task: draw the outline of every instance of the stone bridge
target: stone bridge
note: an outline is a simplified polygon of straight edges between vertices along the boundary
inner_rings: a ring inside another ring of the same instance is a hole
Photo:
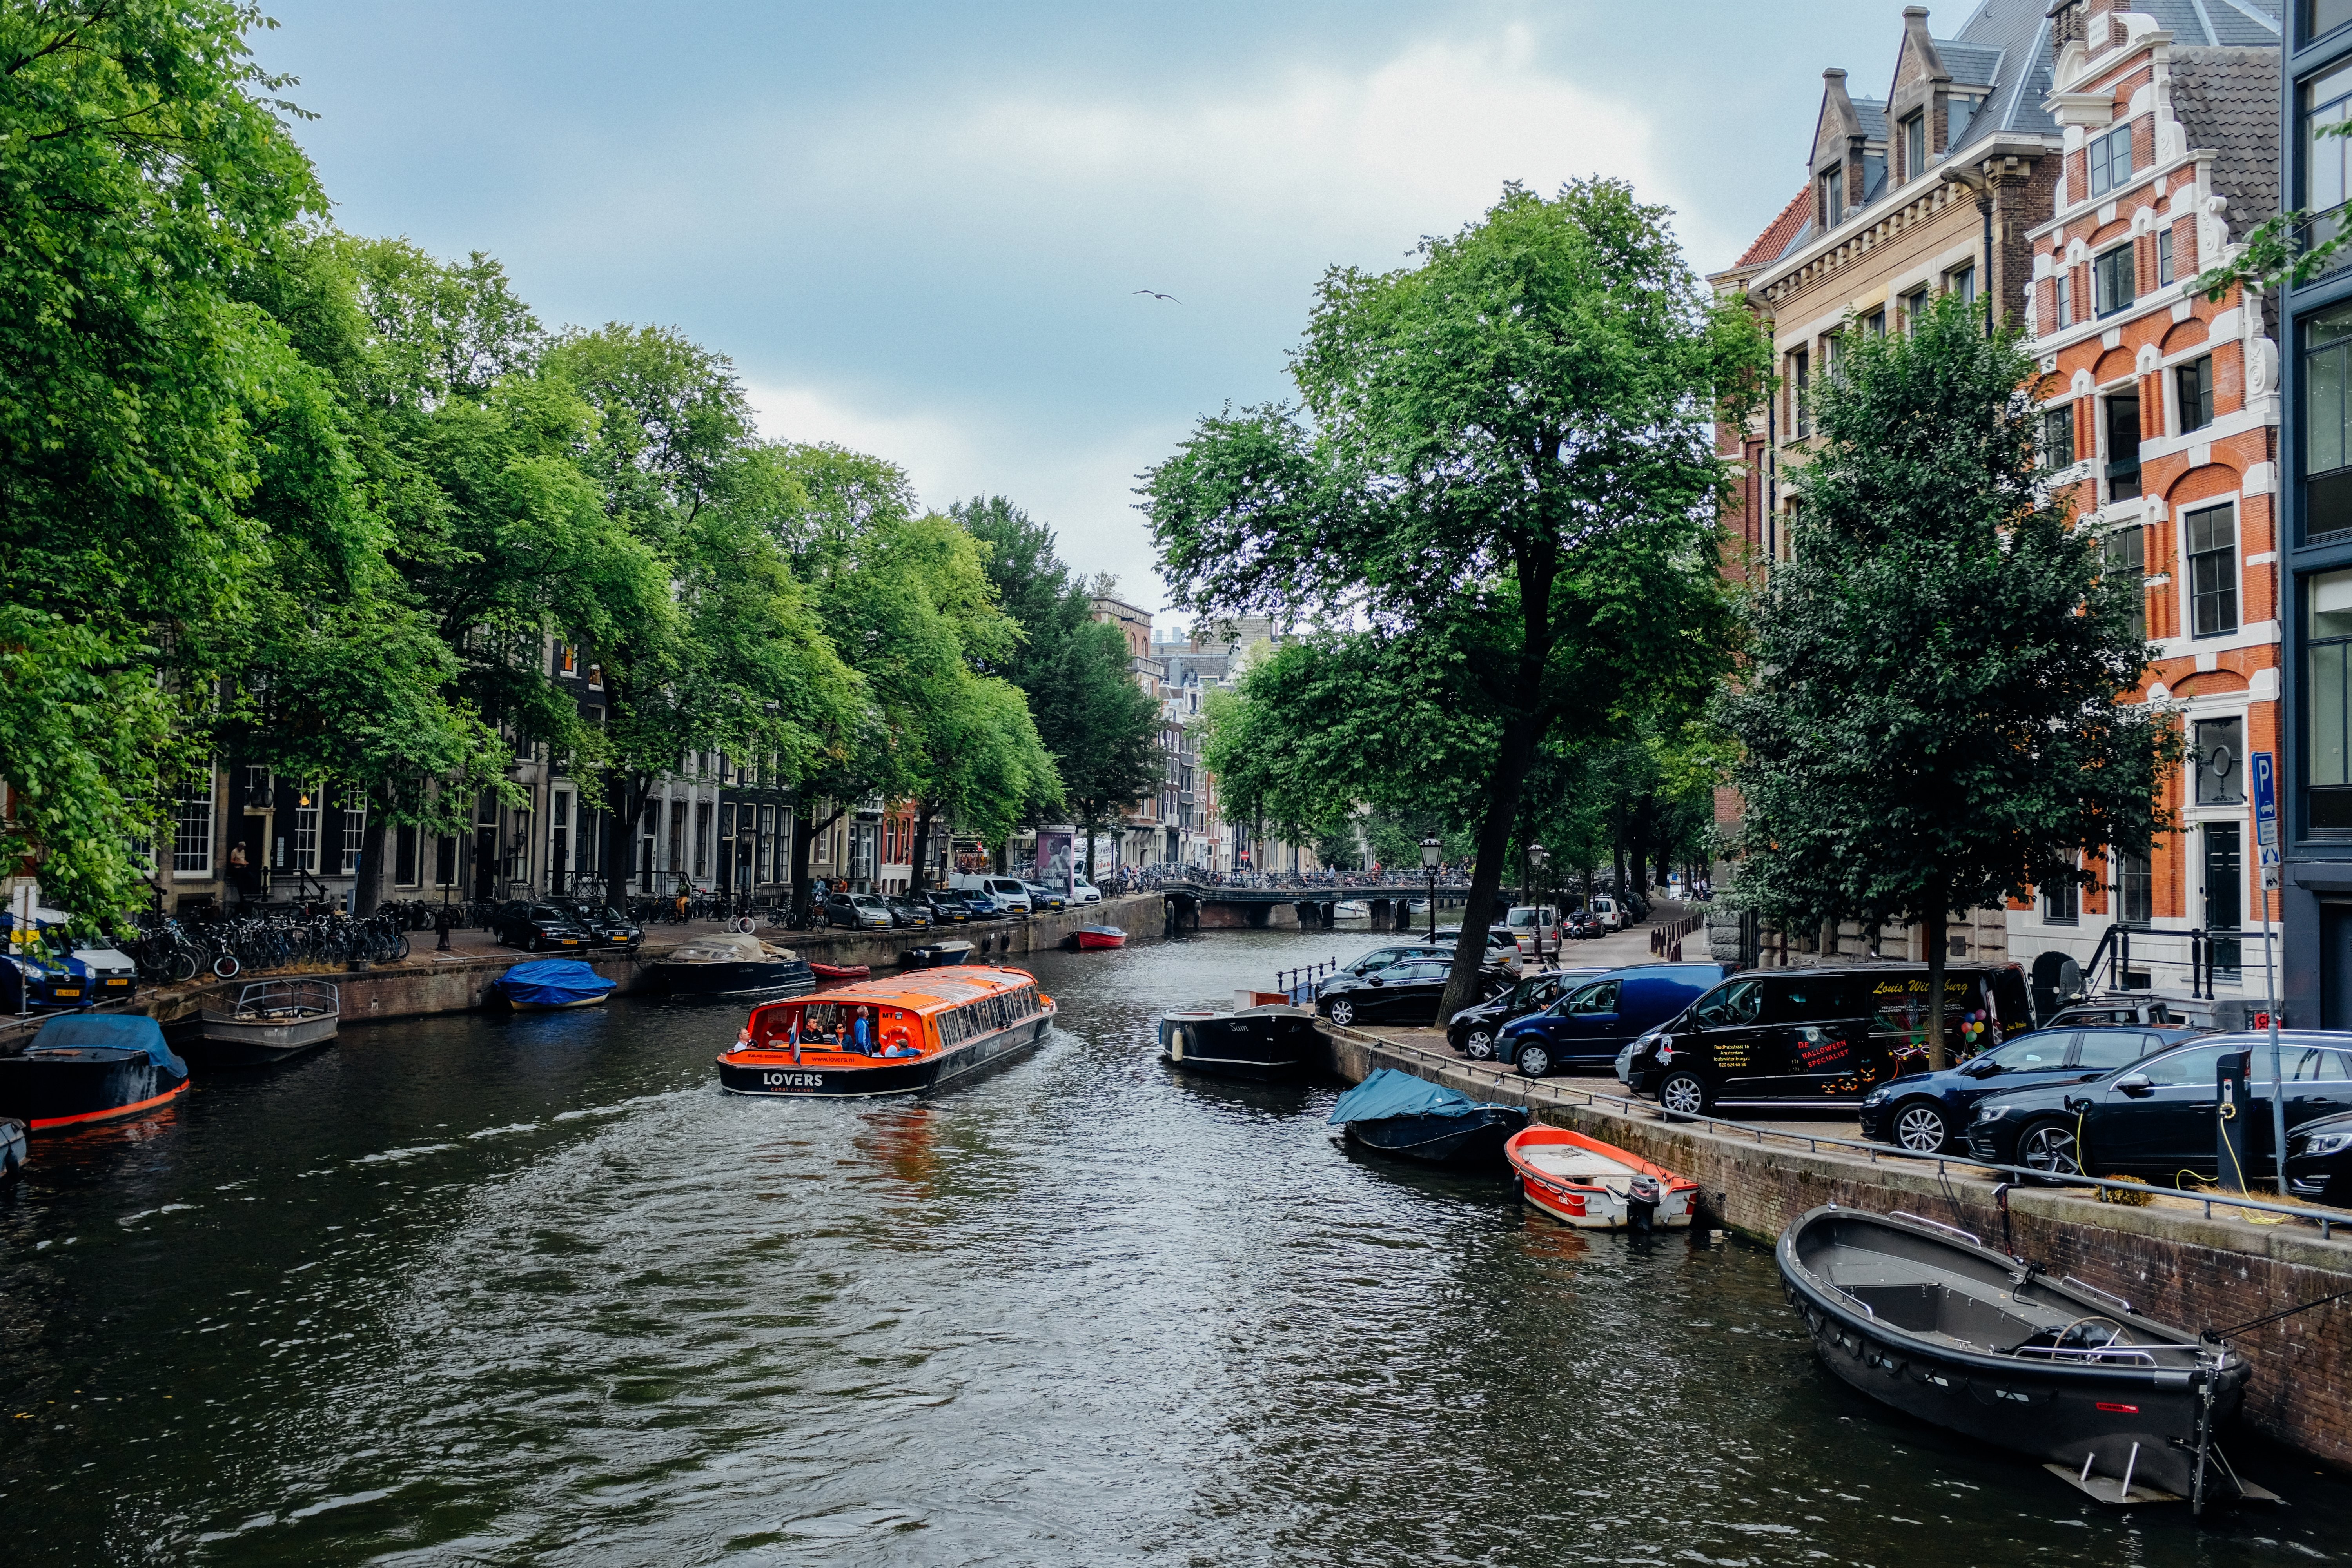
[[[1427,881],[1400,880],[1387,883],[1334,888],[1297,887],[1236,887],[1192,882],[1163,883],[1160,890],[1165,905],[1168,932],[1210,929],[1329,929],[1335,921],[1337,906],[1346,900],[1368,905],[1373,930],[1407,930],[1412,925],[1408,902],[1431,897]],[[1435,894],[1439,909],[1466,903],[1467,887],[1440,885]]]

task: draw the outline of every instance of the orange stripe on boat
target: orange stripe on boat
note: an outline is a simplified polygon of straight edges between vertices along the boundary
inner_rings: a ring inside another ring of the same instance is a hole
[[[66,1117],[36,1120],[27,1123],[30,1130],[38,1131],[91,1122],[135,1113],[163,1104],[187,1089],[192,1079],[184,1079],[178,1085],[163,1093],[141,1101],[118,1107]]]

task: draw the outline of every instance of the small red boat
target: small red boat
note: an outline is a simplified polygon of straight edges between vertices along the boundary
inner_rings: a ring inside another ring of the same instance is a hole
[[[1076,946],[1081,950],[1116,949],[1122,947],[1127,938],[1127,933],[1120,928],[1101,926],[1081,928],[1074,934]]]
[[[808,967],[819,979],[841,981],[864,980],[870,977],[870,967],[864,964],[853,964],[842,965],[811,962]]]
[[[1538,1209],[1572,1226],[1612,1229],[1643,1226],[1686,1227],[1692,1223],[1697,1184],[1622,1149],[1569,1129],[1539,1124],[1528,1127],[1507,1141],[1503,1150],[1519,1180],[1523,1194]]]

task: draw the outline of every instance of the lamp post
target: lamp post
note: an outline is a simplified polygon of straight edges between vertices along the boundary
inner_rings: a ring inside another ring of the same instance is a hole
[[[1434,945],[1436,936],[1435,921],[1435,895],[1438,868],[1443,847],[1442,840],[1433,836],[1421,840],[1421,853],[1429,885],[1429,942]]]
[[[1537,906],[1538,964],[1541,968],[1545,958],[1543,942],[1545,905],[1544,900],[1549,891],[1549,879],[1544,873],[1549,855],[1546,847],[1538,842],[1529,844],[1527,853],[1529,861],[1538,875],[1538,886],[1535,902]]]

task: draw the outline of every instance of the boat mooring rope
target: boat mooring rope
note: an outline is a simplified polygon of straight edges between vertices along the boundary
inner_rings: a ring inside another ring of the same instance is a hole
[[[2214,1340],[2226,1339],[2352,1296],[2352,1289],[2347,1289],[2220,1331],[2207,1330],[2204,1337]]]

